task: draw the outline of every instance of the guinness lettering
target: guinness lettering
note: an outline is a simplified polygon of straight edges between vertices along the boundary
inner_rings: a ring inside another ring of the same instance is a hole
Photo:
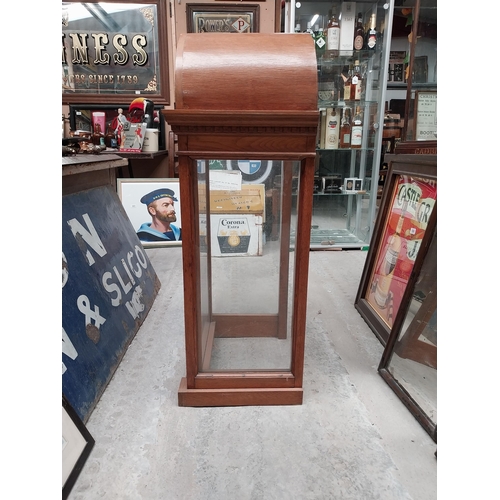
[[[90,37],[93,41],[94,47],[92,51],[88,43],[89,37],[89,33],[68,33],[68,38],[70,42],[71,60],[71,64],[94,65],[109,65],[112,63],[116,65],[124,66],[131,60],[135,66],[143,66],[147,64],[148,60],[148,54],[144,49],[148,46],[147,37],[143,34],[128,35],[119,33],[113,35],[105,33],[91,33]],[[66,34],[62,33],[62,63],[67,64],[68,55],[66,52],[65,44]],[[111,54],[107,51],[111,41],[111,47],[115,50]],[[127,47],[132,47],[134,51],[128,52]]]

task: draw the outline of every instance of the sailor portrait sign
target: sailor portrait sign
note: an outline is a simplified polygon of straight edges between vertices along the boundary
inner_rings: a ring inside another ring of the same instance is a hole
[[[169,96],[165,2],[158,0],[138,0],[134,3],[118,3],[112,0],[98,3],[62,2],[62,87],[63,103],[88,101],[116,102],[122,102],[133,99],[140,95],[146,96],[156,103],[168,104]]]

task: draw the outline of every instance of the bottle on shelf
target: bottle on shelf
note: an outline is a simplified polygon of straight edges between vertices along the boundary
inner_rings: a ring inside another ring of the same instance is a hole
[[[323,56],[325,52],[325,48],[326,44],[325,34],[323,29],[319,29],[318,25],[315,25],[314,32],[314,40],[315,42],[316,56],[319,61]]]
[[[353,69],[352,65],[349,65],[349,69],[348,71],[346,80],[344,82],[344,101],[350,101],[351,99],[351,83],[353,71]]]
[[[365,37],[365,41],[364,48],[367,50],[375,50],[377,46],[379,35],[376,29],[376,15],[375,13],[370,16],[369,28],[366,33]]]
[[[118,144],[116,135],[110,124],[107,129],[107,132],[104,139],[105,140],[105,144],[107,148],[118,148]]]
[[[308,33],[314,40],[314,34],[312,28],[311,22],[307,22],[307,25],[306,29],[304,33]]]
[[[365,42],[365,31],[363,25],[363,17],[362,13],[358,13],[357,23],[354,34],[353,47],[356,51],[362,50]]]
[[[100,123],[95,123],[94,126],[94,132],[91,139],[92,143],[93,144],[99,146],[105,146],[105,141],[104,134],[101,130],[101,126]]]
[[[351,148],[351,110],[349,107],[345,107],[343,110],[340,132],[339,149]]]
[[[359,149],[361,148],[363,133],[363,116],[361,110],[359,106],[357,106],[356,111],[354,117],[352,121],[351,132],[351,149]]]
[[[352,72],[350,90],[350,101],[356,100],[357,101],[361,100],[362,93],[363,87],[363,77],[361,73],[360,63],[357,59],[354,64],[354,68]]]
[[[327,30],[326,42],[327,40],[326,52],[329,57],[338,57],[339,53],[340,31],[340,25],[335,15],[333,10],[328,22],[326,32]]]

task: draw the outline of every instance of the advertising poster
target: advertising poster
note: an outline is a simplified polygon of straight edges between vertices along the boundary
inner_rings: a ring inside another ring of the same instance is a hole
[[[400,175],[395,185],[381,242],[366,295],[366,300],[390,329],[398,311],[429,221],[437,199],[437,184],[435,180],[424,179],[407,175]]]

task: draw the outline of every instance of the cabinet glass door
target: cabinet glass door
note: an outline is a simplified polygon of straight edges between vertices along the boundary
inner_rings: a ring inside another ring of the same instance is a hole
[[[318,107],[320,111],[320,125],[317,140],[316,171],[311,234],[311,248],[362,248],[367,246],[370,240],[376,216],[376,200],[380,163],[389,52],[394,4],[394,0],[384,1],[330,2],[296,2],[292,24],[295,30],[312,37],[316,45],[318,78]],[[334,15],[340,30],[327,30]],[[361,37],[354,41],[357,28]],[[374,24],[376,30],[369,32]]]

